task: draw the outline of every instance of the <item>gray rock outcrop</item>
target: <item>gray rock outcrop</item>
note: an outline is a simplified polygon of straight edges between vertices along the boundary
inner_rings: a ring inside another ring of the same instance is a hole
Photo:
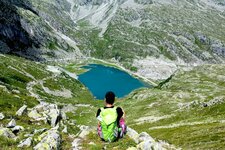
[[[42,121],[47,122],[53,127],[55,127],[58,123],[62,117],[61,116],[61,111],[59,110],[57,105],[56,104],[52,104],[44,102],[41,102],[41,103],[33,108],[32,109],[28,114],[29,117],[33,119],[33,121],[39,121],[44,120]],[[66,118],[65,116],[64,118]]]
[[[137,145],[135,146],[137,147],[131,147],[127,149],[132,150],[137,150],[135,149],[142,150],[164,150],[169,149],[173,150],[177,149],[172,145],[167,144],[169,143],[158,141],[160,142],[155,141],[148,133],[144,132],[143,132],[139,134],[134,130],[128,127],[127,130],[127,134],[130,138],[134,140]]]
[[[58,150],[60,145],[60,141],[61,141],[59,133],[60,132],[56,131],[58,130],[53,128],[45,132],[38,137],[39,140],[40,138],[40,142],[34,147],[34,150],[41,150],[46,149],[48,150],[53,149]]]

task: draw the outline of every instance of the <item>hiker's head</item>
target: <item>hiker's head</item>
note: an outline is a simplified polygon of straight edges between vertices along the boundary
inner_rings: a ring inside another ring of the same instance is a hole
[[[108,104],[114,104],[115,98],[115,94],[111,91],[110,91],[106,93],[105,98],[105,102]]]

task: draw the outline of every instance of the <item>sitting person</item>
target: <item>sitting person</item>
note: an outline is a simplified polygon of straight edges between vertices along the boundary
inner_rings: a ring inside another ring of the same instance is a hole
[[[105,107],[103,108],[98,109],[97,114],[96,116],[99,122],[98,121],[98,126],[97,131],[98,129],[98,134],[101,138],[102,140],[112,142],[118,139],[123,137],[126,133],[125,116],[125,114],[121,107],[115,107],[114,104],[115,99],[115,95],[114,93],[110,91],[111,92],[107,92],[105,96]]]

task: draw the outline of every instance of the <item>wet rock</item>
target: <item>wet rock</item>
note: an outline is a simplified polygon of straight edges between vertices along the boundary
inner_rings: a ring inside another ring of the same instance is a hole
[[[17,116],[21,116],[22,115],[26,112],[27,112],[27,105],[23,105],[16,113]]]
[[[15,136],[10,129],[6,128],[1,128],[0,126],[0,136],[3,136],[9,138],[14,138]]]
[[[0,120],[4,119],[5,117],[3,113],[0,113]]]
[[[16,122],[15,119],[13,119],[8,123],[7,128],[12,128],[16,126]]]
[[[28,138],[20,142],[18,146],[16,146],[20,148],[25,147],[30,147],[32,143],[32,139],[33,138],[29,137]]]
[[[38,137],[39,142],[40,141],[34,148],[34,150],[52,149],[57,149],[55,150],[59,149],[60,143],[60,136],[57,130],[56,129],[53,129],[49,130],[45,132]]]

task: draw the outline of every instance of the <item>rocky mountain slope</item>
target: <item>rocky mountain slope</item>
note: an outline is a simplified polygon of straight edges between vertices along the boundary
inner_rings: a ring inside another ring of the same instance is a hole
[[[0,65],[0,149],[44,149],[100,149],[127,149],[131,150],[140,149],[221,149],[225,148],[224,131],[225,72],[224,68],[225,48],[224,44],[225,4],[223,0],[62,0],[0,0]],[[89,90],[77,80],[77,74],[84,72],[80,67],[87,63],[100,63],[94,59],[88,59],[93,57],[103,60],[114,66],[118,65],[146,78],[153,79],[160,84],[152,89],[138,89],[126,97],[119,100],[115,105],[121,105],[126,112],[129,131],[125,139],[111,144],[105,143],[96,138],[95,127],[96,123],[95,114],[97,109],[103,105],[102,101],[95,101]]]
[[[215,63],[224,62],[225,51],[224,48],[224,24],[225,20],[224,11],[225,7],[223,1],[217,0],[197,0],[193,1],[189,0],[173,0],[168,1],[162,0],[157,1],[153,0],[148,1],[144,0],[69,0],[59,1],[55,0],[51,1],[45,0],[38,1],[30,0],[9,0],[11,1],[1,0],[1,37],[1,52],[6,53],[11,53],[28,57],[28,58],[42,60],[59,57],[62,58],[79,58],[83,55],[88,56],[92,56],[103,59],[109,59],[113,58],[123,63],[124,66],[131,69],[140,65],[138,60],[150,57],[157,58],[161,60],[172,60],[174,64],[179,65],[201,63]],[[136,59],[136,63],[132,62]],[[149,59],[145,59],[150,62]]]
[[[103,105],[103,101],[95,101],[89,91],[81,84],[76,79],[75,73],[80,73],[79,66],[76,62],[74,65],[63,64],[43,64],[34,62],[18,57],[7,55],[0,55],[1,61],[0,66],[1,70],[0,83],[0,144],[3,149],[13,149],[28,148],[40,149],[44,147],[59,149],[111,149],[113,146],[116,149],[148,149],[152,148],[159,149],[219,149],[223,148],[225,143],[223,139],[224,131],[224,112],[225,88],[224,65],[205,65],[186,70],[182,69],[153,89],[140,89],[133,92],[128,96],[117,101],[116,105],[122,106],[126,113],[126,118],[129,129],[126,138],[111,145],[100,141],[96,136],[95,127],[96,123],[95,114],[97,109]],[[59,66],[67,66],[68,72]]]

